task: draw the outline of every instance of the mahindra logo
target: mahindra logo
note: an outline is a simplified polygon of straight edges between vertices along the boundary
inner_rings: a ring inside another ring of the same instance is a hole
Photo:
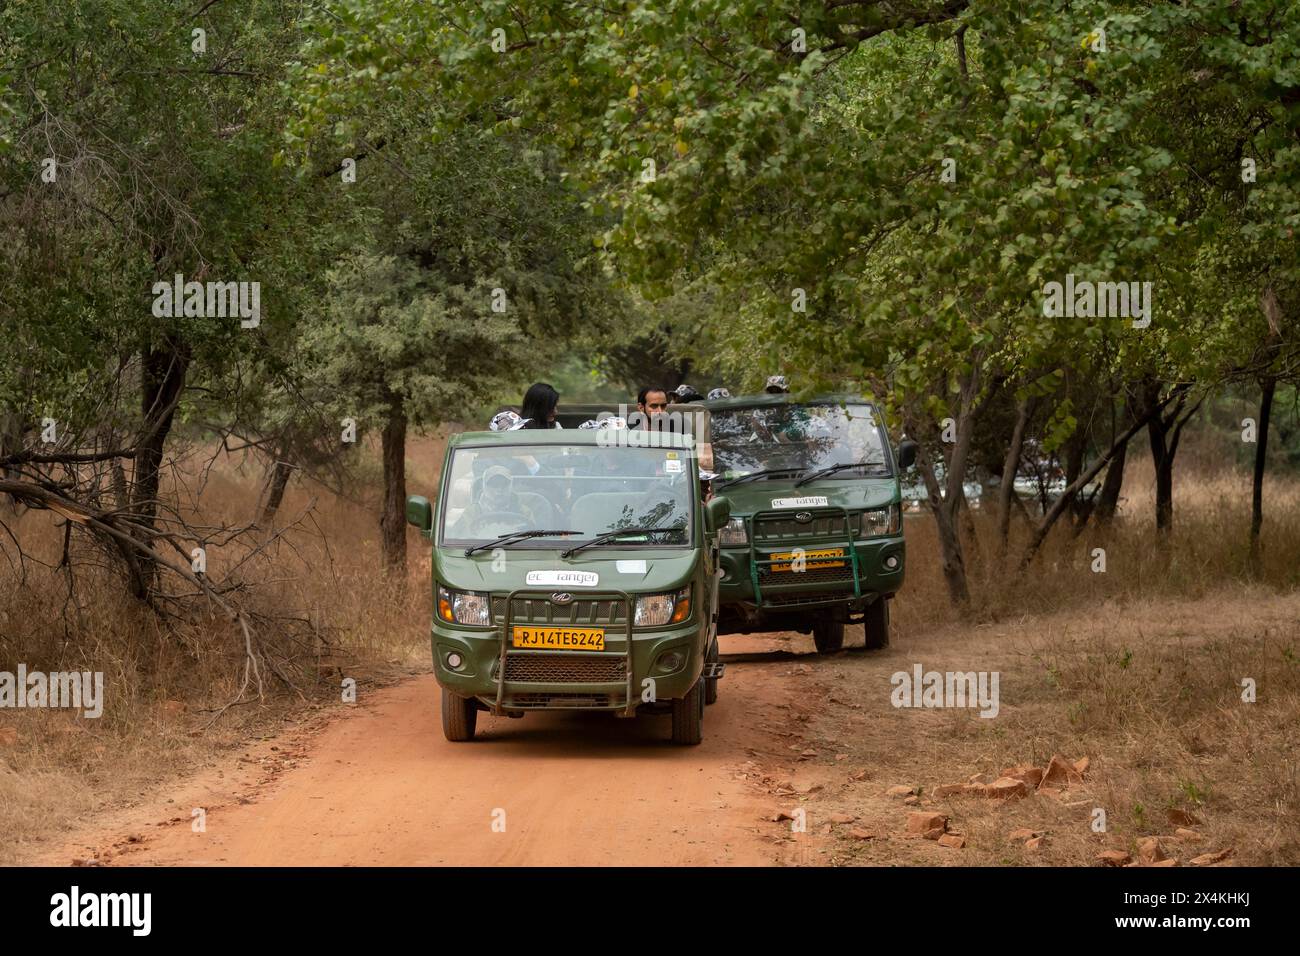
[[[802,511],[804,512],[798,512],[794,517],[797,522],[803,524],[809,523],[812,520],[813,516],[810,512]]]
[[[573,600],[573,594],[566,592],[556,592],[551,595],[551,602],[558,605],[565,605],[570,604]]]

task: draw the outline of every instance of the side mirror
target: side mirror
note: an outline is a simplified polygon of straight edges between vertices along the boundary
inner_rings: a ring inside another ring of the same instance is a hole
[[[898,449],[898,465],[900,470],[905,470],[911,467],[915,464],[918,447],[917,443],[912,440],[908,439],[901,442]]]
[[[705,522],[706,530],[711,533],[716,532],[727,524],[731,511],[731,505],[729,499],[725,497],[714,497],[705,504]]]
[[[423,496],[413,495],[407,497],[406,508],[406,519],[407,523],[426,533],[432,529],[433,521],[433,507],[427,498]]]

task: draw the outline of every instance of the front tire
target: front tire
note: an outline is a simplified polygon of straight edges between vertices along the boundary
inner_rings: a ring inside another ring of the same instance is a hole
[[[828,615],[818,618],[814,623],[813,636],[816,649],[821,654],[828,654],[837,652],[842,649],[844,637],[844,623],[833,619]]]
[[[444,735],[448,741],[457,742],[470,741],[473,737],[476,729],[477,707],[473,699],[461,697],[444,688],[441,692],[441,722]]]
[[[889,600],[882,595],[865,609],[864,624],[865,648],[869,650],[878,650],[889,646],[890,640],[890,625]]]
[[[696,682],[684,698],[672,700],[672,739],[674,744],[691,746],[700,744],[702,740],[702,724],[704,713],[705,680],[701,679]]]

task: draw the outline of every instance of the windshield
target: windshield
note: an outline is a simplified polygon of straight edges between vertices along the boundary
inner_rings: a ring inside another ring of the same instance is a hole
[[[695,502],[687,450],[616,445],[518,445],[455,449],[449,471],[440,518],[442,544],[476,546],[511,533],[534,530],[579,532],[567,535],[543,535],[507,544],[511,548],[568,548],[619,528],[653,527],[673,529],[665,533],[631,535],[617,540],[617,547],[680,547],[691,543],[691,518]]]
[[[813,404],[809,405],[784,404],[778,405],[715,410],[712,414],[712,442],[715,470],[720,470],[727,480],[763,470],[792,469],[802,472],[844,464],[866,462],[871,473],[888,473],[882,434],[871,407],[864,404]],[[861,477],[861,470],[845,469],[828,477]]]

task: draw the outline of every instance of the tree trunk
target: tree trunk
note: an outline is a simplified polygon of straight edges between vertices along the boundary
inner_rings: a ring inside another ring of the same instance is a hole
[[[21,420],[17,413],[5,410],[0,412],[0,459],[21,453],[23,441]],[[7,464],[0,468],[0,479],[18,479],[18,474],[14,466]],[[16,515],[19,511],[19,503],[16,497],[8,497],[10,508]]]
[[[997,535],[998,557],[1003,557],[1007,550],[1012,503],[1015,492],[1014,484],[1023,448],[1024,435],[1031,412],[1031,400],[1027,398],[1018,402],[1017,417],[1006,456],[1004,462],[998,496]]]
[[[293,468],[291,464],[282,460],[278,460],[273,464],[267,484],[267,492],[266,501],[261,518],[261,523],[268,524],[272,522],[282,502]]]
[[[1169,453],[1167,445],[1168,427],[1162,416],[1156,414],[1148,423],[1148,436],[1155,470],[1156,492],[1156,527],[1159,532],[1166,533],[1172,526],[1173,511],[1172,492],[1172,457]]]
[[[964,382],[956,422],[955,444],[945,466],[945,488],[941,490],[925,442],[921,442],[918,451],[918,469],[926,485],[931,509],[935,517],[941,551],[941,565],[951,602],[958,608],[964,608],[971,602],[959,524],[959,510],[963,494],[962,486],[974,430],[975,417],[974,410],[977,387],[976,373],[972,371]],[[923,433],[914,427],[908,427],[909,434]]]
[[[141,406],[143,427],[135,458],[133,511],[140,523],[151,526],[156,512],[163,452],[185,382],[190,350],[177,340],[169,339],[163,348],[143,353]]]
[[[184,387],[190,356],[189,348],[181,340],[168,336],[160,349],[151,349],[142,353],[142,388],[141,392],[142,432],[136,448],[132,505],[131,510],[137,523],[146,527],[153,527],[157,511],[161,467],[165,445]],[[147,561],[137,561],[129,566],[129,588],[137,599],[146,599],[157,572]]]
[[[1064,480],[1067,487],[1075,481],[1082,470],[1088,443],[1088,431],[1081,426],[1077,426],[1065,445]],[[1077,524],[1086,520],[1087,512],[1081,505],[1082,497],[1075,495],[1070,511],[1072,520]]]
[[[1107,467],[1106,476],[1098,503],[1095,510],[1096,523],[1102,527],[1108,526],[1115,516],[1122,487],[1127,451],[1127,442],[1121,445]]]
[[[1261,394],[1260,407],[1257,425],[1257,437],[1252,488],[1252,513],[1250,533],[1250,541],[1252,561],[1257,561],[1259,556],[1259,547],[1263,516],[1262,511],[1262,493],[1267,454],[1269,423],[1276,384],[1276,379],[1269,377],[1261,380]]]
[[[964,547],[971,556],[973,564],[979,567],[984,561],[977,530],[973,517],[972,509],[963,489],[958,504],[958,513],[964,539]]]
[[[1160,399],[1162,383],[1149,379],[1142,384],[1142,409],[1147,418],[1148,437],[1155,470],[1156,486],[1156,526],[1159,533],[1166,533],[1173,527],[1172,468],[1182,428],[1194,413],[1199,403],[1180,421],[1179,416],[1187,398],[1187,386],[1176,386],[1163,403]],[[1167,416],[1164,410],[1172,401],[1172,408]]]
[[[385,494],[384,509],[380,524],[384,568],[389,574],[404,573],[406,568],[406,535],[405,512],[406,491],[405,474],[405,452],[407,420],[402,403],[397,399],[390,408],[390,413],[382,435],[382,448]]]

